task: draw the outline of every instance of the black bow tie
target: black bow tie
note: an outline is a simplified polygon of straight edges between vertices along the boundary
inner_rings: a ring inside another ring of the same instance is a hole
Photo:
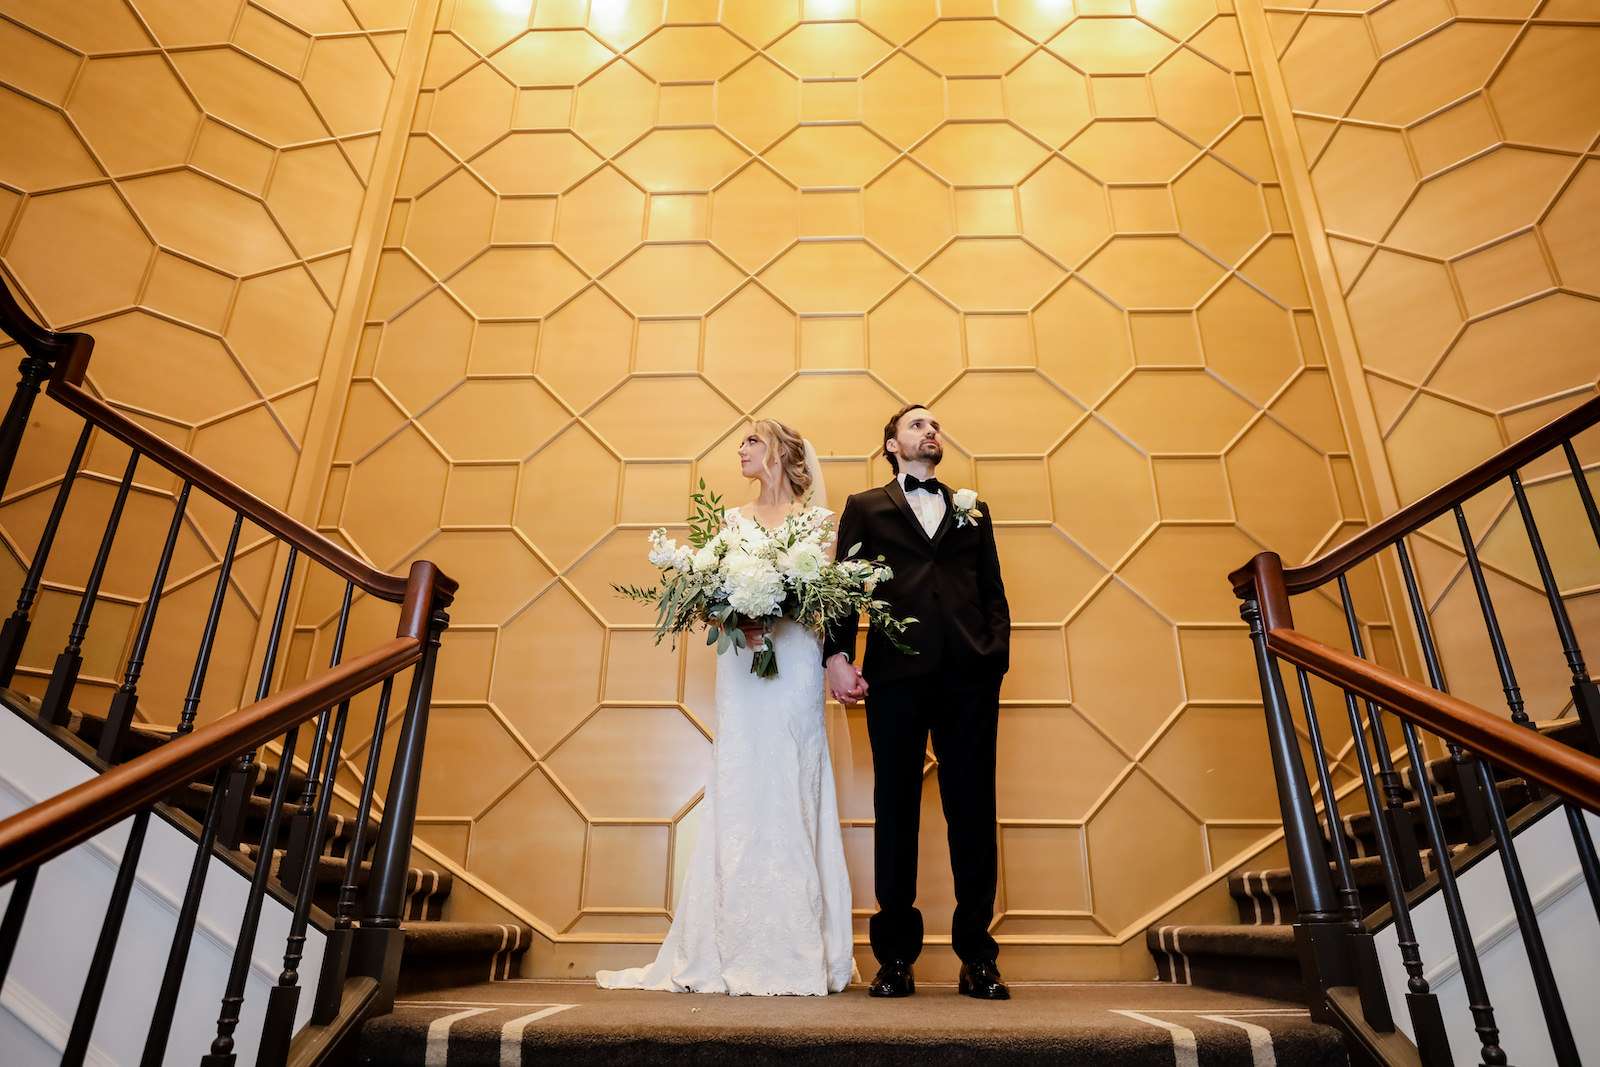
[[[937,494],[942,492],[942,484],[935,478],[921,480],[908,474],[904,480],[904,491],[908,494],[919,489],[923,489]]]

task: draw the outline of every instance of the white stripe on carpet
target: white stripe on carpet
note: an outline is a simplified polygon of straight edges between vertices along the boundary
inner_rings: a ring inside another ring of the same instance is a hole
[[[1249,1037],[1253,1067],[1276,1067],[1275,1053],[1270,1031],[1263,1027],[1221,1014],[1199,1016],[1208,1020],[1234,1026],[1244,1030]]]
[[[429,1024],[426,1040],[425,1067],[446,1067],[448,1054],[449,1030],[454,1023],[463,1019],[486,1013],[493,1009],[487,1008],[473,1008],[447,1015],[434,1020]]]
[[[504,1024],[501,1031],[501,1040],[500,1063],[501,1067],[522,1067],[523,1039],[525,1031],[528,1025],[538,1020],[578,1006],[573,1004],[557,1004],[548,1006],[541,1010],[511,1020]]]
[[[1173,1045],[1175,1067],[1199,1067],[1199,1062],[1196,1038],[1192,1030],[1135,1011],[1120,1009],[1112,1009],[1112,1013],[1121,1015],[1165,1029],[1169,1032]]]

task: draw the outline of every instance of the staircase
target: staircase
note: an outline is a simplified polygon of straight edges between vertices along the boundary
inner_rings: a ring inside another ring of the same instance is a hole
[[[1293,927],[1299,916],[1295,906],[1292,871],[1286,867],[1235,870],[1226,883],[1239,917],[1236,924],[1153,925],[1146,930],[1146,941],[1160,980],[1308,1004],[1310,995],[1302,973]],[[1342,820],[1363,919],[1373,921],[1388,909],[1384,870],[1371,813],[1363,810],[1346,815]],[[1425,780],[1443,819],[1454,863],[1474,843],[1473,826],[1450,787],[1454,769],[1448,756],[1427,763]],[[1537,799],[1523,780],[1499,771],[1496,779],[1502,804],[1513,821]],[[1581,749],[1584,742],[1583,725],[1574,718],[1539,724],[1540,734]],[[1416,776],[1402,766],[1406,816],[1415,820],[1421,815]],[[1426,877],[1436,873],[1432,850],[1418,851],[1418,870]],[[1331,852],[1333,846],[1324,833],[1324,847]]]
[[[414,865],[406,873],[401,928],[406,932],[396,995],[405,996],[474,983],[501,980],[512,977],[531,942],[532,928],[518,923],[457,922],[446,920],[454,880],[450,872]],[[328,812],[323,826],[323,846],[312,869],[312,923],[325,931],[332,929],[339,893],[349,871],[357,821],[349,810]],[[267,762],[244,810],[240,849],[230,851],[240,866],[254,867],[265,823],[279,766]],[[295,801],[281,805],[276,848],[272,856],[272,884],[292,904],[294,880],[286,878],[281,868],[289,852],[297,818],[303,818],[301,800],[307,780],[303,768],[291,769],[286,791]],[[197,838],[212,787],[191,782],[160,807],[162,814]],[[124,751],[125,758],[157,749],[171,738],[173,728],[139,723],[133,727]],[[364,899],[372,868],[372,847],[377,840],[382,817],[368,817],[355,882],[358,900]],[[92,748],[98,744],[105,725],[104,718],[73,712],[65,728]],[[0,689],[0,699],[19,714],[38,715],[38,700],[7,689]]]

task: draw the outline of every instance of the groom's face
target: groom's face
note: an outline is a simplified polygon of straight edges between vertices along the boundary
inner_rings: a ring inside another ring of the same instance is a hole
[[[923,408],[915,408],[901,416],[894,442],[897,456],[903,460],[922,461],[935,465],[942,459],[943,448],[940,424],[931,412]]]

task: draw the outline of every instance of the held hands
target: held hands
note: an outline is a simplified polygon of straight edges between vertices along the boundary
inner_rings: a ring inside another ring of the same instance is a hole
[[[830,693],[833,698],[843,704],[852,705],[860,701],[867,694],[868,686],[859,667],[849,661],[844,653],[837,653],[828,660],[826,667],[827,680]]]

